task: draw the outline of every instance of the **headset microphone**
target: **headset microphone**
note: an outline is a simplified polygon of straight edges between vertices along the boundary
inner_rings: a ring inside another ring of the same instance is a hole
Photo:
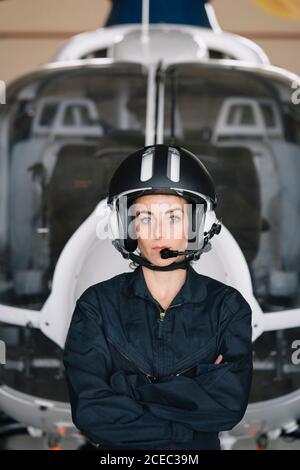
[[[172,250],[168,248],[164,248],[160,250],[160,254],[161,258],[166,259],[171,257],[175,257],[179,255],[187,255],[193,253],[199,253],[199,251],[208,251],[211,247],[209,241],[209,239],[213,237],[214,234],[219,234],[222,226],[220,222],[219,221],[215,223],[214,222],[211,228],[208,232],[204,232],[204,242],[201,250],[186,250],[184,251]]]
[[[166,259],[171,257],[175,257],[179,255],[185,255],[193,252],[197,250],[188,250],[184,251],[172,250],[168,248],[163,248],[165,249],[160,250],[160,254],[163,259]]]

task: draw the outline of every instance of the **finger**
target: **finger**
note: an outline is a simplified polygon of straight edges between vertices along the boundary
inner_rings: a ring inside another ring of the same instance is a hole
[[[217,364],[219,364],[221,361],[222,363],[223,357],[220,353],[214,363]]]

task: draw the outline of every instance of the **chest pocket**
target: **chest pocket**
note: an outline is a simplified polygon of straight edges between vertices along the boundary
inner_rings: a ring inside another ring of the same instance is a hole
[[[216,358],[218,354],[217,347],[217,343],[218,335],[215,335],[209,339],[202,347],[193,353],[186,356],[179,361],[174,364],[174,375],[179,375],[191,372],[201,363],[212,364]]]

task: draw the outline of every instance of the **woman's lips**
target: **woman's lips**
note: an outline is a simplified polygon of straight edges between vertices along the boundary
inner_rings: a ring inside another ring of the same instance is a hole
[[[162,246],[160,247],[154,247],[153,249],[157,251],[159,251],[165,248],[170,248],[166,246]]]

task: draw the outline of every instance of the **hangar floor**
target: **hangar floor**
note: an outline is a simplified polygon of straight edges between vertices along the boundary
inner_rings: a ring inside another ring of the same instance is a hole
[[[47,444],[44,439],[40,438],[33,438],[29,436],[23,435],[18,435],[11,437],[6,441],[2,440],[2,448],[8,450],[47,450]],[[271,441],[268,449],[273,450],[300,450],[300,439],[284,438],[279,438]],[[256,446],[253,439],[242,439],[233,446],[233,450],[255,450]],[[78,448],[78,443],[73,439],[65,439],[61,445],[62,450],[72,450]]]

